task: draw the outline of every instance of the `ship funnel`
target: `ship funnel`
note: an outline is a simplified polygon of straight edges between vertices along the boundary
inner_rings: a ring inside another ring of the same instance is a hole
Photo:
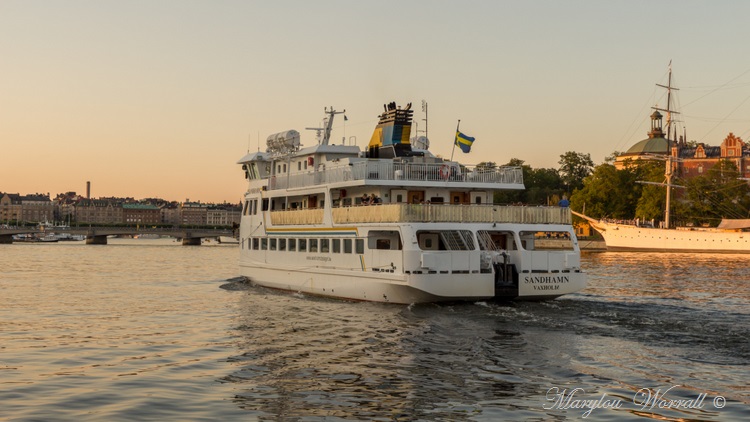
[[[384,111],[379,117],[379,121],[371,138],[366,155],[368,158],[392,158],[413,155],[410,142],[410,138],[412,118],[411,102],[405,108],[397,107],[395,101],[384,105]]]

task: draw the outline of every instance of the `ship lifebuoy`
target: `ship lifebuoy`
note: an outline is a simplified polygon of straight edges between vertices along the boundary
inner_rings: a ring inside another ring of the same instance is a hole
[[[447,180],[449,178],[450,174],[450,169],[448,165],[447,164],[443,164],[440,169],[440,176],[445,180]]]

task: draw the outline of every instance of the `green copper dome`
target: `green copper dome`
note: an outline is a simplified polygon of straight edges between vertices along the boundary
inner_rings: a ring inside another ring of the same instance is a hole
[[[643,140],[633,145],[624,155],[656,154],[667,154],[669,151],[669,141],[662,137],[655,137]]]

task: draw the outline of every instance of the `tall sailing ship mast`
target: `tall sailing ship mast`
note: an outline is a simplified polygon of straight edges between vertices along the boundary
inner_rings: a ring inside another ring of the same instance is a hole
[[[674,168],[672,158],[672,148],[676,138],[676,132],[673,134],[673,125],[672,114],[678,114],[680,113],[672,109],[672,91],[680,90],[671,85],[672,79],[672,68],[670,59],[668,74],[668,85],[656,84],[658,86],[667,89],[667,102],[666,109],[655,107],[651,107],[655,110],[665,112],[667,121],[666,136],[668,143],[665,174],[666,179],[665,183],[666,191],[665,218],[665,228],[671,228],[671,195],[672,179]]]

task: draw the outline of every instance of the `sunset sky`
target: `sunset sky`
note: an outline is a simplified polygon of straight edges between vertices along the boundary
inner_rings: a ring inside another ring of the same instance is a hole
[[[192,1],[186,0],[70,1],[0,0],[0,192],[35,193],[85,192],[86,181],[92,181],[92,196],[160,197],[178,201],[238,202],[246,187],[237,161],[250,149],[264,148],[267,135],[290,129],[301,131],[303,145],[314,145],[314,133],[304,128],[320,125],[325,106],[347,111],[346,125],[340,115],[334,126],[333,143],[354,136],[361,147],[367,144],[385,102],[413,103],[420,130],[424,129],[421,100],[429,103],[429,136],[433,153],[449,157],[458,118],[463,132],[476,138],[471,154],[455,153],[464,164],[520,158],[534,167],[558,167],[559,156],[567,151],[589,153],[596,164],[616,150],[623,151],[646,136],[650,106],[667,104],[656,84],[665,82],[671,59],[680,110],[690,139],[718,146],[730,131],[746,140],[750,135],[750,22],[750,1],[724,1]]]

